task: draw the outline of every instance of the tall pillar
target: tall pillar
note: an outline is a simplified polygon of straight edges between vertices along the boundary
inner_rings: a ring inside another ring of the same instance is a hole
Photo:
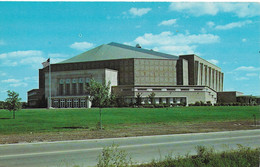
[[[209,69],[209,87],[211,87],[213,85],[211,84],[212,80],[211,75],[212,77],[212,70],[210,66]]]
[[[215,90],[217,90],[217,70],[215,70]]]
[[[201,79],[202,77],[201,82],[202,82],[201,85],[205,85],[205,69],[204,64],[200,63],[202,64],[202,72]]]
[[[201,63],[199,63],[198,68],[198,74],[197,81],[198,79],[197,84],[197,85],[201,85]]]
[[[224,75],[225,74],[221,73],[221,90],[219,91],[223,91],[223,87]]]
[[[216,69],[216,91],[218,91],[219,82],[218,79],[218,71]]]
[[[215,71],[216,70],[212,69],[212,89],[215,89]]]
[[[205,69],[204,78],[205,78],[204,85],[207,86],[208,79],[207,78],[207,73],[208,69],[207,71],[208,67],[209,66],[205,65]]]

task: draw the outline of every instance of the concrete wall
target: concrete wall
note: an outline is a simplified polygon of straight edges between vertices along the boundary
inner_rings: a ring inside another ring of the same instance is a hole
[[[197,101],[201,101],[205,102],[210,101],[214,104],[217,100],[217,93],[213,90],[210,88],[202,86],[196,87],[198,86],[175,86],[169,87],[160,86],[162,87],[150,86],[123,86],[119,86],[117,87],[113,87],[113,92],[115,92],[121,96],[122,97],[135,99],[138,93],[141,93],[142,98],[146,98],[153,92],[155,93],[155,97],[158,98],[168,98],[185,97],[186,99],[187,104],[194,103]]]
[[[239,96],[243,95],[243,93],[235,91],[226,91],[224,92],[217,92],[217,102],[220,103],[233,103],[237,102],[237,96]]]
[[[52,72],[51,75],[51,96],[56,96],[77,95],[81,95],[85,93],[83,92],[79,92],[79,84],[83,82],[83,91],[85,91],[86,87],[86,83],[89,83],[91,79],[93,79],[98,82],[104,83],[109,81],[110,79],[111,81],[111,86],[117,86],[117,71],[108,69],[95,69],[91,70],[84,70],[66,71]],[[49,97],[49,74],[47,71],[45,74],[45,98]],[[73,84],[76,84],[76,93],[73,93]],[[66,87],[69,86],[70,93],[68,95],[66,92]],[[60,91],[60,87],[62,86],[63,88],[62,94]]]
[[[222,73],[220,68],[213,64],[193,54],[194,55],[182,55],[181,54],[180,59],[184,59],[188,61],[188,70],[189,78],[188,76],[189,81],[189,85],[208,86],[216,91],[223,91],[223,73]]]

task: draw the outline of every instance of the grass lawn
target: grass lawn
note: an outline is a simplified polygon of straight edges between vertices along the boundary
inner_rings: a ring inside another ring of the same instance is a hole
[[[148,126],[158,124],[165,124],[169,125],[178,124],[191,124],[196,123],[217,122],[240,121],[253,121],[253,115],[254,113],[259,121],[260,111],[258,106],[218,106],[214,107],[212,106],[208,107],[204,106],[205,107],[185,107],[163,108],[106,108],[102,109],[102,122],[105,129],[118,129],[125,127]],[[49,110],[45,109],[24,109],[16,112],[16,120],[11,119],[13,114],[6,110],[0,110],[0,134],[17,134],[35,132],[46,132],[71,131],[71,127],[86,128],[95,128],[99,119],[99,109],[94,108],[92,109],[53,109]]]

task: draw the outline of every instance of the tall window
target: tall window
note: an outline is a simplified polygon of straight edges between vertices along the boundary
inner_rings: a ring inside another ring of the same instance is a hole
[[[66,84],[66,95],[70,95],[70,84]]]
[[[61,84],[59,86],[59,95],[63,95],[64,86],[65,85]]]
[[[72,86],[72,94],[75,95],[77,94],[77,90],[76,83],[73,83]]]
[[[83,83],[79,83],[79,94],[82,95],[83,95],[83,91],[84,93],[83,88]]]

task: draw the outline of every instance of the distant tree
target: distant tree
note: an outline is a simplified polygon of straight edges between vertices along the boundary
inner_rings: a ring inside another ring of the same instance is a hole
[[[13,111],[13,119],[15,119],[15,111],[20,110],[21,108],[21,98],[19,98],[19,94],[13,91],[8,90],[7,92],[8,94],[8,98],[6,98],[6,109],[10,111],[10,112]]]
[[[100,115],[100,120],[99,125],[100,123],[100,128],[102,131],[102,119],[101,112],[102,114],[101,108],[106,107],[104,106],[109,106],[111,103],[111,101],[114,101],[114,97],[110,92],[110,82],[109,80],[108,84],[104,84],[94,81],[96,80],[91,79],[91,80],[88,87],[86,88],[86,92],[90,97],[90,101],[91,101],[93,106],[99,107]]]
[[[5,102],[4,101],[0,101],[0,109],[5,109]]]
[[[152,93],[148,95],[149,100],[151,104],[155,104],[155,93],[153,91]]]
[[[136,95],[136,105],[139,106],[142,104],[142,100],[141,95],[143,94],[139,93]]]

